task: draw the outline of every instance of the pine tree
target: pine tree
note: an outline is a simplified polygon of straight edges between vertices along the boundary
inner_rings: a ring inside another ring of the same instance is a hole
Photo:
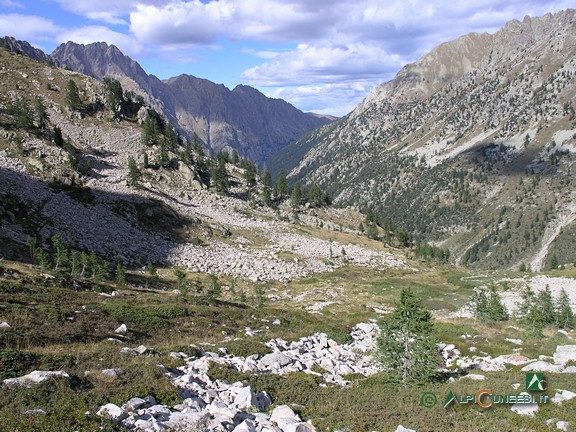
[[[177,287],[181,294],[186,296],[189,290],[189,286],[185,272],[178,268],[174,268],[173,273],[176,278],[177,282]]]
[[[551,291],[549,285],[546,285],[545,289],[539,292],[537,300],[538,306],[541,310],[542,319],[544,324],[553,324],[555,321],[555,311],[553,299]]]
[[[163,168],[169,168],[170,164],[170,159],[167,148],[166,144],[165,139],[161,139],[159,144],[157,154],[156,164]]]
[[[127,182],[129,186],[136,186],[141,176],[141,173],[137,166],[136,162],[132,156],[131,155],[128,159],[128,171]]]
[[[226,163],[224,158],[220,158],[213,162],[211,175],[211,179],[216,190],[219,194],[224,194],[228,193],[229,187],[229,183],[228,174],[226,168]]]
[[[34,100],[35,114],[37,124],[40,129],[46,128],[49,119],[46,106],[45,106],[42,98],[37,95]]]
[[[282,197],[287,195],[290,193],[290,189],[288,185],[287,180],[286,174],[284,170],[281,170],[278,175],[278,179],[274,187],[274,195],[278,197]]]
[[[120,286],[124,286],[126,283],[126,277],[122,261],[119,257],[117,260],[115,271],[115,275],[116,283]]]
[[[302,199],[302,194],[300,184],[296,183],[293,188],[291,196],[291,204],[293,208],[293,209],[297,209],[300,207]]]
[[[70,79],[68,82],[67,87],[66,102],[70,109],[74,110],[78,110],[82,109],[82,101],[81,101],[78,88],[74,80]]]
[[[66,269],[69,263],[69,252],[68,250],[61,240],[59,235],[55,234],[51,238],[54,250],[54,262],[55,266],[54,270],[57,271]]]
[[[529,313],[535,302],[535,295],[529,285],[521,292],[521,301],[518,307],[518,313],[521,319],[522,318],[526,317]]]
[[[244,178],[246,182],[248,190],[256,185],[256,167],[254,163],[250,161],[246,161],[244,164]]]
[[[210,284],[210,289],[209,289],[207,294],[208,300],[213,301],[217,299],[221,296],[222,293],[221,286],[217,278],[214,274],[210,274],[209,276],[211,281]]]
[[[563,287],[557,300],[556,307],[556,325],[560,328],[562,328],[566,330],[574,326],[574,315],[570,305],[570,301],[567,293]]]
[[[433,325],[431,313],[423,306],[421,299],[414,294],[410,289],[402,289],[400,299],[396,304],[395,310],[380,323],[381,332],[377,344],[381,361],[389,368],[392,374],[396,374],[405,386],[411,383],[421,383],[429,381],[437,372],[438,358],[433,332]]]

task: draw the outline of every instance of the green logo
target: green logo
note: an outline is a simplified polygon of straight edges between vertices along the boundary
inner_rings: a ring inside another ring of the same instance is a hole
[[[421,406],[428,408],[431,408],[435,406],[437,402],[437,398],[434,392],[426,392],[422,394],[420,402]]]
[[[447,408],[450,404],[456,400],[456,397],[452,391],[450,391],[450,392],[446,398],[444,404],[444,408]],[[458,403],[457,400],[456,403]]]
[[[529,372],[526,375],[526,389],[532,391],[543,391],[545,388],[545,381],[543,373]]]

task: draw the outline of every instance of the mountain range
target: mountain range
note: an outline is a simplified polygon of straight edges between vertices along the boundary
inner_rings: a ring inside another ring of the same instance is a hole
[[[330,192],[339,206],[352,205],[374,216],[384,233],[403,231],[404,246],[415,246],[423,241],[451,251],[455,263],[480,268],[530,268],[536,270],[576,261],[576,192],[573,172],[576,147],[576,91],[573,82],[576,71],[576,37],[575,10],[510,22],[495,34],[469,34],[437,47],[419,60],[404,67],[393,80],[379,85],[351,114],[336,120],[305,114],[281,100],[270,99],[246,85],[232,89],[184,74],[164,81],[145,73],[141,67],[114,47],[101,42],[84,46],[71,42],[61,45],[49,57],[25,43],[5,38],[9,48],[44,62],[51,62],[100,79],[107,76],[118,79],[124,88],[143,95],[146,101],[186,135],[196,134],[211,150],[235,150],[275,173],[286,170],[292,183],[315,184]]]
[[[574,172],[574,155],[576,148],[575,86],[576,62],[576,11],[568,10],[556,14],[510,22],[495,34],[469,34],[439,46],[417,61],[404,67],[394,79],[379,86],[350,114],[305,136],[273,156],[269,162],[271,170],[287,169],[293,181],[315,182],[330,190],[340,204],[350,203],[378,212],[381,224],[398,224],[414,238],[424,238],[452,251],[457,263],[485,268],[528,267],[539,270],[560,262],[573,262],[576,258],[576,194]]]
[[[308,132],[330,122],[333,118],[302,112],[282,99],[271,99],[252,87],[240,84],[232,90],[208,80],[184,74],[165,80],[160,80],[156,76],[147,74],[138,63],[122,53],[117,47],[101,42],[84,45],[71,42],[58,46],[50,56],[56,62],[73,70],[99,79],[110,77],[119,80],[125,89],[143,95],[148,102],[186,136],[192,137],[195,132],[204,145],[215,152],[222,150],[230,152],[235,150],[242,156],[261,164],[276,151]]]

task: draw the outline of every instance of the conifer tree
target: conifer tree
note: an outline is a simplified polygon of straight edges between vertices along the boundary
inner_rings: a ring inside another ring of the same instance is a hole
[[[51,237],[51,239],[54,249],[54,262],[55,266],[54,270],[57,271],[67,268],[69,261],[69,251],[63,243],[59,235],[56,234]]]
[[[405,386],[411,383],[421,383],[429,381],[437,372],[439,362],[434,338],[432,316],[422,303],[421,299],[409,289],[402,289],[400,297],[393,312],[386,317],[380,324],[381,332],[377,345],[380,358],[384,365],[390,368],[391,373],[396,375]]]
[[[131,155],[128,159],[128,172],[127,181],[128,185],[133,186],[137,185],[138,182],[141,176],[141,173],[137,166],[136,162],[132,156]]]
[[[562,328],[566,330],[574,326],[574,315],[570,305],[570,301],[566,291],[563,287],[557,300],[556,307],[556,325],[560,328]]]
[[[126,283],[126,277],[122,261],[119,257],[117,260],[115,271],[115,275],[116,283],[121,286],[124,286]]]
[[[226,163],[224,158],[219,158],[213,162],[212,167],[211,180],[217,192],[224,194],[228,193],[229,187],[229,183],[228,174],[226,168]]]
[[[66,102],[70,109],[75,110],[80,110],[82,107],[82,102],[80,98],[79,91],[77,85],[74,80],[70,79],[67,84]]]
[[[35,115],[37,124],[39,129],[45,129],[48,123],[49,118],[48,116],[47,109],[41,97],[37,95],[34,100]]]
[[[302,194],[300,184],[296,183],[293,188],[291,196],[291,204],[294,209],[298,209],[300,207],[302,199]]]
[[[286,174],[285,170],[281,170],[278,175],[278,179],[274,187],[274,195],[278,197],[282,197],[287,195],[290,193],[290,189],[288,185]]]

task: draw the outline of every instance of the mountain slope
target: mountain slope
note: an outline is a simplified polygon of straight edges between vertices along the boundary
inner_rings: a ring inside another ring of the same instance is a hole
[[[268,98],[258,91],[248,86],[238,86],[232,90],[204,79],[197,78],[189,75],[182,75],[163,81],[152,75],[147,75],[138,63],[121,53],[119,49],[102,42],[85,45],[69,42],[58,47],[50,56],[54,59],[76,71],[90,75],[100,79],[106,76],[113,77],[121,81],[124,87],[141,94],[146,92],[149,103],[161,112],[185,134],[190,136],[195,132],[208,147],[216,150],[237,150],[239,154],[260,163],[272,154],[309,131],[329,122],[328,118],[304,113],[282,100]]]
[[[434,240],[451,249],[459,262],[485,267],[502,267],[529,264],[538,269],[550,264],[554,255],[561,262],[572,262],[576,254],[574,218],[576,191],[572,173],[576,141],[575,103],[576,45],[575,10],[568,10],[557,14],[511,22],[495,34],[470,34],[438,47],[418,61],[403,68],[393,80],[378,87],[348,117],[311,133],[273,157],[269,166],[278,167],[278,161],[296,161],[289,167],[291,179],[319,183],[330,189],[340,203],[348,202],[377,209],[382,220],[392,220],[416,236]]]

